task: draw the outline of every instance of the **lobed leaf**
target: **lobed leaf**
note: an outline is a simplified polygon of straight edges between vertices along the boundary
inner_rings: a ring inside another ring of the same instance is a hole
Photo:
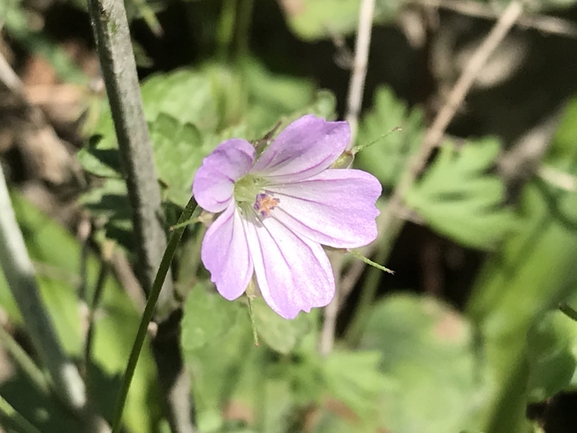
[[[448,144],[442,146],[436,159],[420,180],[407,193],[405,198],[406,204],[419,213],[432,228],[466,246],[482,249],[492,249],[513,227],[513,213],[504,206],[505,196],[505,186],[497,176],[489,172],[499,152],[500,146],[498,141],[489,138],[472,143],[466,143],[459,150]]]
[[[549,311],[533,324],[529,330],[527,337],[528,358],[529,364],[528,391],[528,402],[534,402],[544,401],[562,391],[574,390],[577,383],[577,324],[560,311]]]

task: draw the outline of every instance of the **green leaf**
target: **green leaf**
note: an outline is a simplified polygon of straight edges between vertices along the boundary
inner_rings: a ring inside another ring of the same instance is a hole
[[[197,169],[200,167],[202,160],[211,150],[202,147],[202,138],[199,131],[191,124],[181,124],[175,119],[161,112],[155,122],[150,125],[150,134],[157,163],[158,177],[166,188],[166,199],[184,208],[190,197],[192,182]]]
[[[557,393],[569,389],[577,384],[576,376],[577,358],[577,324],[560,311],[550,311],[532,325],[527,335],[529,368],[528,391],[528,402],[536,402],[543,401],[553,396]]]
[[[380,398],[388,388],[395,385],[379,371],[382,355],[379,351],[350,352],[342,351],[335,351],[330,354],[322,365],[324,377],[331,396],[342,402],[349,408],[362,420],[366,423],[372,418],[372,423],[376,422],[375,417],[380,411],[379,404]]]
[[[114,147],[110,148],[103,148],[99,145],[103,137],[102,135],[94,135],[89,140],[87,146],[79,150],[77,157],[85,170],[99,177],[115,177],[122,178],[120,156],[118,149]]]
[[[229,331],[234,328],[239,321],[241,314],[245,314],[238,304],[226,300],[212,289],[211,293],[201,284],[197,284],[188,295],[184,308],[181,339],[183,350],[191,352],[209,344],[218,344]]]
[[[210,74],[203,70],[182,69],[166,74],[156,74],[147,79],[142,85],[141,89],[147,121],[153,123],[161,113],[167,114],[184,124],[188,123],[192,124],[202,132],[215,131],[220,123],[218,108],[213,89],[213,82],[217,78],[212,78]]]
[[[395,433],[424,433],[457,432],[467,428],[476,428],[472,423],[476,411],[480,408],[485,391],[482,373],[473,351],[473,333],[471,327],[463,317],[447,306],[433,299],[413,295],[399,294],[390,296],[378,304],[371,314],[360,344],[360,350],[378,350],[381,354],[380,370],[388,380],[380,403],[381,415],[381,428]]]
[[[392,188],[396,185],[405,167],[408,159],[420,146],[424,132],[423,119],[423,112],[419,109],[413,109],[409,111],[405,103],[397,99],[392,90],[387,87],[382,87],[376,91],[371,111],[365,115],[360,124],[357,141],[357,145],[366,145],[373,144],[359,152],[355,157],[355,165],[375,175],[385,187]],[[400,130],[393,130],[400,127]]]
[[[193,377],[192,386],[199,431],[206,432],[218,431],[224,426],[223,411],[242,373],[244,364],[250,359],[253,346],[248,315],[237,303],[228,301],[215,292],[209,293],[203,285],[198,284],[193,289],[185,303],[181,339],[183,354],[186,364]]]
[[[299,314],[295,319],[291,320],[284,319],[267,306],[262,298],[257,298],[253,300],[253,308],[255,319],[255,323],[258,334],[267,345],[273,350],[282,354],[289,354],[300,342],[305,335],[314,328],[314,319],[313,315],[304,313]]]
[[[444,144],[432,166],[426,171],[421,180],[412,186],[405,198],[407,204],[420,214],[432,228],[466,246],[482,249],[492,249],[513,227],[513,213],[503,206],[505,195],[505,187],[501,180],[495,175],[488,172],[499,152],[500,146],[497,140],[488,138],[472,143],[466,143],[459,150],[448,144]]]

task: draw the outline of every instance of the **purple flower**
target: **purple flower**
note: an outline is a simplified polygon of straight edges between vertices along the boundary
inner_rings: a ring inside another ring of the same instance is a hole
[[[203,241],[201,254],[202,260],[220,294],[228,300],[237,299],[246,289],[254,274],[262,296],[271,308],[284,318],[292,319],[302,310],[309,312],[311,308],[326,306],[334,296],[335,282],[331,266],[322,245],[344,249],[354,248],[366,245],[377,237],[375,217],[380,213],[374,205],[381,192],[380,182],[373,176],[357,169],[330,169],[350,141],[350,128],[346,122],[329,122],[308,114],[289,125],[259,156],[254,146],[242,139],[230,139],[220,144],[203,162],[196,175],[193,186],[193,193],[199,205],[208,212],[221,213],[208,230]]]

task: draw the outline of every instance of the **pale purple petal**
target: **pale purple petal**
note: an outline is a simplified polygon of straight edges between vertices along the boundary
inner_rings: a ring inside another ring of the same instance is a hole
[[[313,177],[299,182],[279,185],[271,185],[266,188],[280,201],[270,215],[295,232],[315,242],[337,248],[354,248],[370,244],[377,236],[377,228],[375,219],[379,213],[375,203],[381,193],[381,185],[375,177],[363,171],[351,169],[330,169]]]
[[[350,128],[347,122],[329,122],[311,115],[305,115],[285,128],[268,148],[266,148],[254,166],[252,172],[277,182],[283,182],[300,180],[320,173],[331,166],[344,151],[350,140]]]
[[[201,251],[201,258],[205,267],[211,274],[211,279],[215,284],[218,291],[225,299],[232,300],[238,298],[246,289],[253,274],[253,265],[248,246],[247,239],[241,215],[233,201],[229,206],[213,223],[207,231],[203,240]]]
[[[253,164],[255,156],[255,148],[247,141],[240,139],[231,139],[222,143],[209,155],[203,161],[202,165],[197,172],[193,184],[193,194],[198,204],[207,211],[217,213],[227,208],[232,199],[234,187],[234,182],[246,175],[250,170]]]
[[[326,254],[320,245],[300,237],[273,218],[259,219],[254,212],[246,222],[247,236],[254,265],[256,278],[263,298],[272,309],[286,319],[292,319],[302,310],[308,313],[311,308],[325,306],[333,299],[335,288],[334,277],[330,263]]]

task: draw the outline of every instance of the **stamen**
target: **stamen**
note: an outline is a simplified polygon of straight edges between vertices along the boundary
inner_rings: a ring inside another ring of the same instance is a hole
[[[279,204],[280,200],[271,196],[270,194],[266,193],[257,193],[255,204],[253,205],[253,209],[258,212],[259,212],[261,216],[266,217],[270,216],[270,212]]]

